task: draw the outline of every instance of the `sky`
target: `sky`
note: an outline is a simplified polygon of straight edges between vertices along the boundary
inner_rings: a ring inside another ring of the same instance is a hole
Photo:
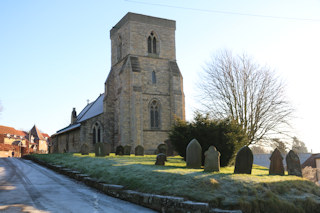
[[[35,123],[42,132],[52,134],[70,124],[72,108],[76,108],[78,113],[84,108],[88,100],[92,103],[104,90],[104,84],[111,67],[111,55],[109,31],[127,12],[138,13],[176,21],[176,58],[184,79],[184,88],[187,120],[192,120],[194,111],[199,107],[199,91],[197,86],[204,68],[214,54],[223,49],[228,49],[237,54],[247,53],[262,65],[269,65],[286,84],[287,96],[295,110],[295,117],[292,121],[292,135],[304,141],[309,150],[320,152],[318,132],[320,127],[319,99],[320,85],[319,81],[320,71],[320,0],[291,1],[285,0],[280,1],[274,0],[265,1],[259,0],[227,0],[223,1],[213,0],[121,0],[117,1],[99,0],[86,1],[82,0],[0,0],[0,72],[1,76],[0,91],[0,125],[10,126],[22,130],[30,130]]]

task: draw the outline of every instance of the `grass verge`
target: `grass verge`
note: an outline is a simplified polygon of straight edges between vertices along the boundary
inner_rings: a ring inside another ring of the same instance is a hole
[[[209,202],[212,207],[228,209],[240,209],[244,212],[270,212],[275,213],[316,212],[320,212],[320,188],[313,183],[305,179],[294,176],[268,176],[268,168],[254,165],[251,175],[241,174],[233,174],[234,167],[223,167],[220,172],[203,172],[203,169],[189,169],[185,168],[186,164],[181,157],[169,157],[165,166],[154,166],[156,155],[136,156],[116,156],[112,154],[106,157],[95,157],[93,153],[88,156],[83,156],[79,154],[49,154],[47,155],[33,155],[44,161],[59,165],[79,171],[106,183],[123,185],[125,188],[142,192],[152,193],[166,195],[181,196],[196,201]]]

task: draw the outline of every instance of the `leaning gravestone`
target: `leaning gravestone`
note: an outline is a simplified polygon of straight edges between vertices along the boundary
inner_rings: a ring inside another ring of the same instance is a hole
[[[157,148],[157,152],[160,153],[162,153],[166,155],[167,153],[167,145],[165,144],[159,144]]]
[[[288,173],[288,175],[293,175],[302,177],[302,170],[300,160],[298,155],[292,150],[290,150],[286,157],[286,161]]]
[[[124,150],[123,146],[120,145],[116,147],[116,151],[115,154],[118,155],[123,155],[124,154]]]
[[[143,156],[144,154],[144,150],[143,146],[139,145],[137,147],[136,145],[135,151],[135,155],[138,156]]]
[[[127,145],[125,145],[124,148],[124,155],[130,155],[131,153],[131,146]]]
[[[155,166],[156,165],[165,165],[166,157],[166,155],[162,153],[159,153],[156,158]]]
[[[220,152],[216,150],[216,147],[212,146],[210,146],[208,150],[204,153],[205,157],[204,170],[205,172],[209,172],[220,171]]]
[[[282,156],[279,150],[276,148],[272,154],[271,153],[270,160],[271,161],[270,164],[269,171],[269,175],[284,175],[283,157]]]
[[[243,146],[238,152],[236,157],[234,173],[237,174],[251,174],[253,162],[253,155],[251,149],[247,146]]]
[[[89,155],[89,146],[87,144],[83,144],[81,147],[81,151],[80,149],[81,155]]]
[[[195,139],[193,139],[188,145],[186,149],[186,164],[187,168],[189,168],[200,169],[202,164],[202,149],[200,143]]]

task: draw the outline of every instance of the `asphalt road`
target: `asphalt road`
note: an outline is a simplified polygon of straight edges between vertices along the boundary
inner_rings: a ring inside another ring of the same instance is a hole
[[[0,158],[0,212],[75,212],[86,212],[90,213],[97,212],[108,212],[112,213],[123,212],[155,212],[149,209],[124,201],[105,195],[94,189],[92,189],[81,183],[36,164],[30,161],[17,158]]]

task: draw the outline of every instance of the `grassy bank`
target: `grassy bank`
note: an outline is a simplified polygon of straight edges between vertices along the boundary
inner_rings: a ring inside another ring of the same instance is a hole
[[[185,197],[191,200],[209,202],[212,206],[227,209],[240,209],[244,212],[279,212],[283,213],[288,212],[292,213],[297,212],[320,212],[320,188],[313,183],[302,178],[291,176],[269,176],[267,168],[254,165],[252,175],[237,174],[233,174],[234,167],[223,167],[219,173],[207,173],[200,169],[189,169],[185,168],[185,163],[181,157],[168,157],[168,161],[165,166],[154,166],[156,155],[138,156],[115,156],[113,155],[101,158],[95,158],[93,153],[86,157],[79,154],[52,154],[48,155],[33,155],[42,160],[74,169],[98,179],[106,183],[123,185],[128,189],[144,192]]]

